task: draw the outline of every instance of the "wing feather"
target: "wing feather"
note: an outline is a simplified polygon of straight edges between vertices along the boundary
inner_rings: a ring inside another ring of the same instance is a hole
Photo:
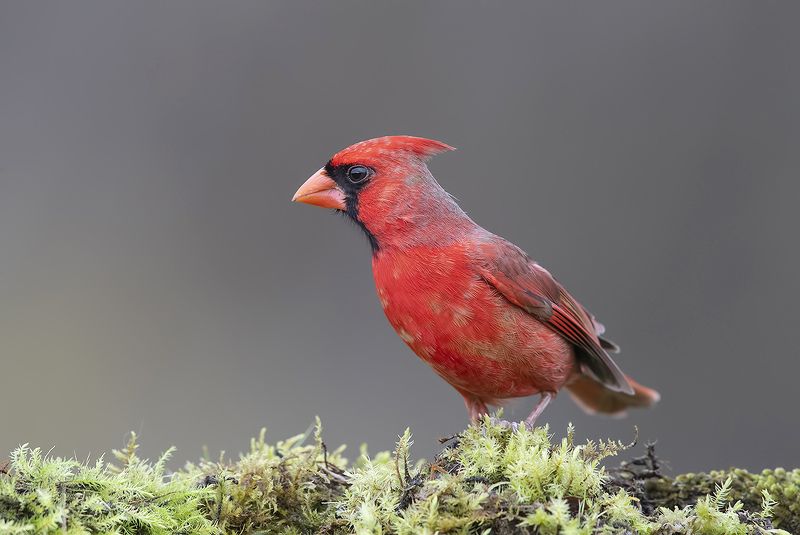
[[[501,238],[494,238],[480,244],[476,256],[479,272],[484,279],[509,301],[540,320],[575,346],[582,362],[596,378],[612,390],[633,394],[633,390],[622,372],[603,347],[614,350],[615,345],[598,337],[605,328],[561,286],[548,272],[534,261],[521,249]]]

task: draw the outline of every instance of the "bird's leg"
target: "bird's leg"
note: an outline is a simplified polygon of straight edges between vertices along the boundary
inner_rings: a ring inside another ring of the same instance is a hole
[[[536,405],[533,410],[530,414],[525,420],[525,424],[529,429],[533,428],[537,419],[548,405],[555,397],[555,392],[542,392],[541,397],[539,401]]]
[[[483,416],[489,412],[485,404],[480,400],[474,400],[468,407],[470,422],[477,423],[481,418]]]
[[[488,409],[484,402],[481,400],[464,393],[462,393],[465,405],[466,406],[471,423],[478,423],[482,416],[488,413]]]

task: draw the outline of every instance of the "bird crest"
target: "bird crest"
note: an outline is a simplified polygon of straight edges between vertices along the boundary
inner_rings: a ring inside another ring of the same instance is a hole
[[[337,153],[331,160],[335,163],[349,161],[355,158],[396,158],[402,155],[415,157],[424,162],[439,154],[454,150],[455,148],[440,141],[420,137],[401,135],[374,138],[359,142]]]

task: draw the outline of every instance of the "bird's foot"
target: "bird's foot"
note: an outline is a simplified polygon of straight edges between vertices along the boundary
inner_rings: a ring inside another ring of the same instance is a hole
[[[499,427],[503,429],[510,430],[515,433],[521,429],[531,430],[531,428],[525,421],[519,422],[512,422],[503,419],[499,419],[495,417],[490,417],[489,422],[493,425]]]

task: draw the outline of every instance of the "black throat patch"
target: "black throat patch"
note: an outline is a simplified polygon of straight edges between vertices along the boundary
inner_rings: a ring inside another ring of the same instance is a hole
[[[359,226],[367,237],[371,247],[373,255],[380,249],[380,245],[376,237],[369,231],[364,223],[360,220],[358,207],[359,195],[360,191],[370,180],[354,184],[347,177],[347,172],[351,165],[341,165],[335,166],[330,160],[325,166],[325,173],[338,185],[345,195],[345,203],[346,209],[342,212],[358,226]]]

